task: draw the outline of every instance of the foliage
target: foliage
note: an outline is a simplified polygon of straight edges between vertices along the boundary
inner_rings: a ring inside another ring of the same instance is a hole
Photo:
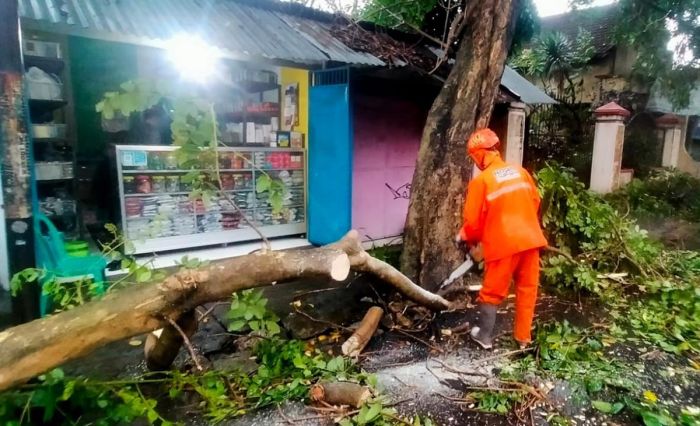
[[[576,100],[577,90],[581,88],[582,80],[575,84],[574,80],[582,71],[586,69],[595,52],[592,35],[584,30],[580,30],[575,40],[570,40],[565,34],[558,32],[550,32],[537,36],[530,47],[524,49],[512,58],[511,66],[527,75],[541,79],[548,92],[556,92],[558,96],[573,104]],[[557,84],[553,89],[549,84],[552,80]]]
[[[106,381],[66,377],[59,368],[22,387],[0,394],[0,423],[15,426],[41,424],[69,425],[87,423],[101,426],[131,424],[140,419],[152,425],[169,426],[175,424],[166,418],[159,404],[168,400],[174,404],[190,403],[193,397],[207,419],[213,423],[244,414],[251,409],[274,405],[290,400],[302,400],[307,397],[310,386],[318,380],[354,381],[374,388],[377,383],[376,376],[362,371],[350,360],[341,356],[334,357],[310,347],[301,341],[270,337],[259,340],[252,353],[259,366],[251,373],[235,369],[228,371],[210,371],[197,375],[175,371],[147,374],[133,379]],[[234,296],[229,317],[235,322],[241,321],[259,334],[269,336],[279,333],[278,318],[265,307],[267,302],[258,291],[248,290]],[[342,421],[345,425],[383,425],[404,424],[432,426],[431,419],[416,416],[412,419],[402,418],[378,396]],[[181,267],[197,267],[200,263],[193,259],[183,259]]]
[[[61,369],[56,369],[44,375],[39,376],[34,382],[17,389],[0,393],[0,423],[10,426],[52,424],[56,425],[91,424],[102,426],[134,423],[137,418],[145,418],[149,423],[167,426],[172,424],[161,417],[156,410],[157,401],[145,397],[136,383],[125,385],[119,382],[93,382],[86,379],[66,377]]]
[[[631,332],[638,340],[656,345],[665,351],[679,354],[688,351],[700,353],[700,285],[700,252],[676,252],[664,254],[664,260],[668,265],[670,276],[647,281],[641,287],[647,295],[644,299],[631,302],[625,313],[616,313],[615,318],[625,317],[631,327]]]
[[[514,406],[516,404],[522,400],[522,392],[516,391],[505,391],[501,392],[489,391],[484,391],[482,392],[474,392],[469,394],[469,397],[473,398],[476,402],[476,409],[483,412],[501,414],[506,414],[510,412]]]
[[[412,1],[394,0],[369,0],[361,12],[361,19],[373,22],[379,25],[406,30],[415,29],[420,29],[445,43],[445,28],[448,28],[456,11],[465,6],[463,1],[431,0],[416,0]],[[517,16],[513,38],[513,47],[516,48],[529,41],[539,28],[539,21],[536,8],[532,0],[525,0],[518,3]]]
[[[606,280],[597,277],[601,274],[622,271],[647,276],[661,268],[657,260],[662,249],[646,237],[646,232],[642,230],[632,221],[623,217],[609,204],[596,194],[586,190],[583,184],[575,178],[570,170],[550,165],[537,172],[537,179],[542,199],[542,222],[550,244],[569,254],[571,258],[561,254],[550,256],[545,260],[544,277],[548,283],[600,293],[609,285]]]
[[[619,389],[634,390],[636,386],[633,378],[624,373],[630,369],[624,364],[608,359],[603,349],[612,342],[594,333],[573,326],[566,321],[548,324],[538,329],[535,340],[539,356],[530,355],[506,366],[502,372],[503,376],[510,379],[523,380],[526,375],[538,372],[552,378],[563,379],[567,380],[576,390],[580,398],[585,399],[598,394],[608,389]]]
[[[233,295],[232,302],[227,316],[230,321],[228,327],[229,331],[239,331],[247,328],[259,335],[269,337],[279,334],[281,330],[278,324],[279,317],[271,311],[266,308],[268,300],[262,296],[262,291],[251,289],[242,291]]]
[[[318,351],[309,352],[303,342],[294,340],[265,339],[258,344],[254,353],[259,363],[257,370],[251,374],[238,371],[210,371],[197,376],[174,371],[157,375],[152,374],[129,380],[109,381],[96,381],[83,378],[66,378],[61,370],[56,370],[23,387],[0,394],[0,421],[4,424],[22,425],[43,424],[74,424],[75,419],[89,419],[98,425],[130,424],[137,418],[144,418],[149,424],[166,425],[173,424],[164,419],[158,408],[158,399],[144,396],[142,389],[148,388],[154,395],[164,395],[175,403],[182,402],[185,393],[194,394],[199,401],[199,405],[208,419],[215,423],[227,418],[244,414],[249,409],[278,404],[284,401],[304,399],[308,393],[309,386],[318,379],[330,379],[358,381],[364,384],[376,384],[376,378],[360,371],[349,361],[342,357],[331,357]]]
[[[358,412],[354,415],[340,420],[339,426],[362,426],[366,425],[381,426],[397,425],[420,426],[433,426],[433,422],[429,417],[414,416],[412,419],[399,416],[397,410],[386,405],[383,398],[378,397],[362,406]]]
[[[686,173],[672,169],[655,170],[643,180],[636,179],[610,196],[610,201],[621,211],[630,210],[636,217],[676,217],[695,222],[700,222],[700,180]]]

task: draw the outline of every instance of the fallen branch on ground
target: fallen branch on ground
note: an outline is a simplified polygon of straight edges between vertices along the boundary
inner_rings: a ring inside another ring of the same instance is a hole
[[[368,310],[356,331],[343,344],[341,348],[344,355],[354,357],[358,356],[369,342],[376,331],[384,312],[382,308],[375,306]]]
[[[393,286],[411,300],[435,310],[447,310],[451,306],[445,299],[417,286],[397,270],[386,263],[372,257],[362,249],[357,232],[352,231],[337,243],[322,248],[278,252],[262,251],[245,256],[214,262],[207,266],[192,270],[183,270],[157,283],[137,285],[108,294],[104,299],[90,302],[72,309],[8,329],[0,333],[0,391],[7,389],[71,360],[79,358],[106,344],[162,328],[172,327],[167,318],[177,322],[184,313],[191,312],[202,304],[229,299],[234,292],[303,277],[325,276],[337,281],[346,280],[352,268],[374,274]],[[175,344],[167,346],[176,353]]]

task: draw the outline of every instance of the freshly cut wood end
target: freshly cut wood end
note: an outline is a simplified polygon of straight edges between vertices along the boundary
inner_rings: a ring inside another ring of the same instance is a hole
[[[351,265],[350,260],[347,254],[343,253],[336,258],[332,261],[330,274],[332,279],[336,281],[343,281],[348,277],[350,270]]]
[[[320,384],[316,384],[311,387],[309,392],[309,396],[312,401],[317,402],[324,400],[325,395],[325,391],[323,386]]]
[[[348,356],[354,357],[359,355],[361,349],[359,340],[356,335],[352,335],[347,341],[342,344],[341,348],[343,355]]]

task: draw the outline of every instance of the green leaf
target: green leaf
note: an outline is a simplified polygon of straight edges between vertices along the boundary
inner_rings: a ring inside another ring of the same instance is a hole
[[[136,274],[136,278],[137,282],[141,283],[146,282],[150,280],[152,276],[152,272],[151,270],[144,267],[143,267],[138,270]]]
[[[260,193],[268,191],[270,189],[272,182],[270,176],[266,174],[262,174],[257,178],[256,185],[256,192]]]
[[[281,330],[279,326],[276,322],[271,321],[267,321],[266,324],[269,336],[273,336],[278,334],[282,331]]]
[[[239,331],[245,327],[247,322],[243,320],[238,320],[230,323],[228,327],[229,331]]]
[[[368,423],[374,420],[380,413],[382,409],[383,408],[381,404],[377,403],[370,405],[370,407],[368,411],[365,416],[366,422]]]
[[[613,409],[613,405],[607,402],[598,400],[595,400],[591,402],[593,407],[599,411],[608,414],[612,413]]]

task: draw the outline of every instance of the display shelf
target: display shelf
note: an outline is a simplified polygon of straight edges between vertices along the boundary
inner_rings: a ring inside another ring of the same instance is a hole
[[[242,122],[249,120],[254,121],[257,119],[267,119],[280,116],[280,110],[276,111],[239,111],[227,112],[219,114],[219,116],[224,123],[229,122],[237,123]]]
[[[151,146],[117,146],[119,189],[121,202],[123,230],[127,238],[135,242],[133,254],[165,251],[186,248],[238,242],[258,239],[259,235],[249,228],[245,221],[253,222],[266,237],[288,236],[306,233],[305,186],[305,175],[303,167],[271,169],[249,168],[221,169],[222,175],[234,176],[227,179],[230,188],[223,191],[227,196],[220,194],[214,203],[203,205],[200,201],[187,199],[188,191],[151,191],[158,175],[175,175],[203,170],[164,169],[158,170],[146,168],[152,158],[161,157],[177,149],[176,147]],[[292,206],[285,206],[280,215],[271,215],[272,208],[264,198],[260,200],[255,188],[256,178],[264,174],[282,170],[294,171],[297,177],[294,181],[286,180],[288,190],[296,193]],[[287,165],[291,156],[301,155],[301,165],[306,151],[296,148],[228,148],[218,148],[222,158],[237,154],[248,157],[254,165],[273,160]],[[235,208],[227,203],[228,195],[241,211]],[[146,194],[132,191],[148,191]],[[144,169],[133,169],[142,165]],[[123,161],[129,166],[123,168]],[[125,183],[129,193],[125,193]]]
[[[72,177],[64,177],[64,178],[44,179],[36,179],[37,182],[42,183],[58,183],[62,182],[71,181],[75,178]]]
[[[193,191],[177,191],[175,192],[162,192],[140,193],[125,193],[123,197],[146,197],[155,197],[165,195],[177,196],[190,195]],[[235,193],[254,192],[256,189],[251,188],[249,189],[225,190],[222,192],[231,193]],[[288,189],[299,189],[304,187],[291,187]]]
[[[32,67],[36,67],[41,69],[51,74],[60,74],[63,70],[65,66],[64,60],[57,58],[45,57],[41,56],[29,55],[23,55],[24,63],[26,68]]]
[[[274,82],[267,82],[253,81],[241,80],[234,83],[236,86],[248,93],[257,93],[269,91],[273,90],[277,90],[281,87],[278,83]]]
[[[69,144],[72,142],[66,138],[39,138],[33,137],[32,140],[35,143],[57,144]]]
[[[184,174],[192,172],[214,172],[213,170],[203,169],[167,169],[157,170],[145,169],[141,170],[134,169],[120,171],[124,174]],[[252,169],[219,169],[219,172],[226,173],[233,173],[237,172],[244,173],[249,173],[253,171]]]
[[[29,103],[30,109],[38,113],[51,112],[56,110],[62,108],[67,105],[67,101],[63,100],[34,99],[30,98]]]

